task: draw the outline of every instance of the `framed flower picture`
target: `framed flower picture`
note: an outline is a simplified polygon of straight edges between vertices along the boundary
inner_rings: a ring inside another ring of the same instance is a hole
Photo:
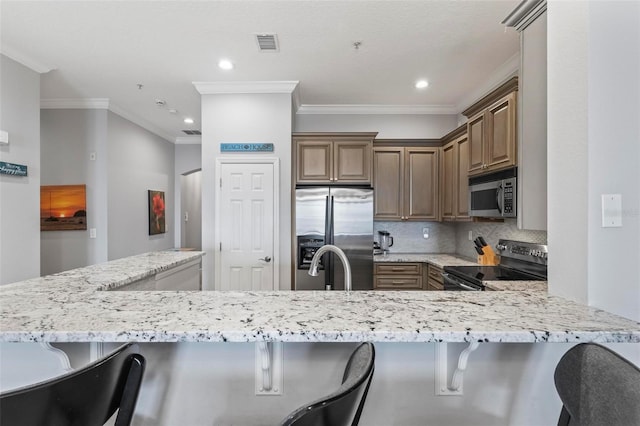
[[[148,190],[149,216],[149,235],[153,235],[165,233],[165,200],[164,191]]]

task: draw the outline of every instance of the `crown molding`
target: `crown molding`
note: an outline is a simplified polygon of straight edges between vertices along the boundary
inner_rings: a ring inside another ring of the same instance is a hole
[[[516,7],[501,23],[508,27],[514,27],[517,31],[521,32],[535,20],[539,16],[547,10],[547,0],[523,0]]]
[[[36,60],[13,48],[9,46],[4,45],[1,50],[0,53],[25,66],[29,68],[37,73],[42,74],[47,73],[57,68],[57,67],[48,65]]]
[[[254,94],[252,93],[266,94],[285,93],[292,94],[298,85],[299,81],[222,81],[218,82],[194,82],[192,83],[201,95],[214,94]]]
[[[506,81],[512,77],[517,76],[520,68],[520,51],[510,58],[492,73],[491,77],[483,84],[464,98],[461,102],[457,104],[456,112],[460,113],[465,110],[470,106],[476,103],[480,99],[500,86]]]
[[[346,115],[350,114],[367,115],[394,115],[398,114],[415,115],[440,114],[457,114],[458,112],[455,105],[385,105],[363,104],[345,104],[343,105],[302,105],[297,109],[297,114],[341,114]]]
[[[176,137],[172,136],[150,122],[129,112],[114,104],[110,102],[109,106],[109,110],[114,113],[143,128],[150,132],[155,134],[171,143],[175,143]]]
[[[41,99],[40,104],[40,109],[103,109],[108,110],[160,137],[174,144],[177,138],[172,136],[150,122],[114,104],[107,98],[89,98],[85,99],[77,98],[53,98],[51,99]]]
[[[292,93],[292,104],[293,112],[295,115],[301,106],[300,94],[300,90],[299,85],[296,85],[296,86]]]
[[[190,136],[184,136],[176,137],[175,140],[175,144],[178,145],[184,145],[201,144],[202,142],[202,137],[200,136],[192,135]]]
[[[76,98],[52,98],[50,99],[41,99],[40,104],[40,109],[110,109],[110,103],[108,98],[88,98],[84,99]]]

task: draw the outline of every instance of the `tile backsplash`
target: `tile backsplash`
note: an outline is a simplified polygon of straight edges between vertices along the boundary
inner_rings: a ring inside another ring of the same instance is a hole
[[[515,219],[507,219],[504,223],[482,222],[462,222],[458,223],[442,222],[396,222],[374,221],[374,240],[378,241],[378,230],[387,230],[394,239],[394,245],[390,248],[390,253],[454,253],[464,257],[475,259],[477,255],[472,241],[468,241],[468,234],[471,230],[474,240],[478,235],[482,235],[488,244],[494,248],[499,239],[510,239],[537,243],[542,244],[547,244],[547,231],[536,231],[518,230]],[[429,239],[423,239],[423,231],[425,227],[429,228]]]
[[[479,222],[461,222],[456,225],[456,254],[466,257],[476,258],[477,254],[474,248],[473,241],[468,241],[468,233],[472,230],[473,239],[480,235],[484,238],[489,245],[493,247],[497,244],[499,239],[508,239],[535,243],[540,244],[547,244],[547,231],[531,231],[518,229],[516,219],[505,219],[505,223]]]
[[[394,244],[390,249],[391,253],[456,253],[456,233],[455,224],[435,222],[394,222],[374,221],[374,240],[378,242],[378,230],[387,230],[394,239]],[[429,239],[423,239],[423,228],[429,228]]]

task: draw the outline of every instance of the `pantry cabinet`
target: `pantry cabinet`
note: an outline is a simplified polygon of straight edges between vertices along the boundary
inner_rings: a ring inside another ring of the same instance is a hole
[[[353,184],[364,185],[371,184],[372,174],[372,146],[376,133],[294,133],[293,139],[295,166],[294,177],[297,185],[314,184]]]
[[[467,130],[469,145],[469,153],[468,172],[470,176],[503,169],[516,165],[517,153],[516,149],[517,121],[517,78],[515,77],[462,113],[468,117]]]
[[[468,183],[469,141],[466,130],[466,125],[463,125],[443,138],[444,145],[442,149],[441,166],[440,192],[441,196],[441,214],[442,220],[449,221],[464,221],[469,220]]]
[[[375,146],[374,151],[374,220],[393,220],[410,221],[439,220],[439,148],[435,147],[405,146]]]

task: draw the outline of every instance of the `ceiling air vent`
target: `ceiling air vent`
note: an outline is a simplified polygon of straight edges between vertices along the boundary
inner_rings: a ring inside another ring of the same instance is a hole
[[[201,135],[201,131],[199,130],[182,130],[185,134],[190,135]]]
[[[256,38],[260,51],[267,52],[275,52],[279,50],[277,39],[277,34],[256,34]]]

